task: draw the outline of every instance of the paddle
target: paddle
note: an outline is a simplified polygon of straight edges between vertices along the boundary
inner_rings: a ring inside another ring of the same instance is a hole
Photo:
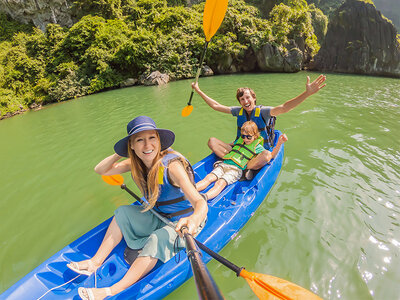
[[[207,247],[197,240],[195,240],[199,248],[224,265],[236,273],[237,277],[245,278],[250,287],[259,299],[297,299],[318,300],[322,300],[321,298],[309,291],[295,284],[276,277],[264,274],[249,272],[242,267],[239,267],[226,259]]]
[[[226,259],[207,247],[196,239],[190,236],[190,238],[194,240],[199,247],[199,248],[224,265],[236,273],[236,275],[245,279],[253,291],[259,299],[283,299],[287,300],[292,299],[299,299],[322,300],[322,299],[310,291],[293,283],[280,278],[265,274],[255,273],[247,271],[243,267],[239,267]],[[122,189],[124,189],[138,201],[143,204],[143,200],[126,187],[123,183],[123,179],[121,175],[114,175],[110,176],[102,176],[104,181],[112,185],[120,185]],[[164,222],[171,227],[175,228],[172,222],[162,216],[155,211],[151,209],[152,212]]]
[[[187,255],[191,265],[199,299],[204,300],[220,300],[224,299],[215,282],[211,276],[206,266],[201,258],[201,253],[196,246],[196,242],[192,236],[188,231],[186,227],[182,227],[181,231],[183,235],[187,252]],[[128,188],[127,188],[121,175],[104,176],[103,174],[102,178],[105,182],[111,185],[119,185],[132,196],[143,205],[148,205],[143,200]],[[171,221],[164,217],[154,210],[150,209],[151,212],[167,225],[175,229],[175,225]]]
[[[206,0],[203,16],[203,29],[205,36],[205,42],[199,65],[196,73],[195,82],[197,83],[200,75],[201,69],[205,56],[206,51],[209,43],[212,37],[213,37],[220,26],[224,18],[227,8],[228,4],[228,0]],[[181,114],[184,118],[190,115],[193,109],[191,103],[194,92],[194,90],[192,89],[189,101],[186,107],[184,107]]]
[[[195,239],[188,232],[187,227],[182,227],[181,232],[183,233],[186,247],[187,251],[187,255],[189,259],[193,273],[194,278],[196,285],[198,295],[200,299],[208,299],[212,300],[217,299],[224,299],[215,282],[209,272],[206,266],[201,258],[202,254],[201,253],[196,246]]]

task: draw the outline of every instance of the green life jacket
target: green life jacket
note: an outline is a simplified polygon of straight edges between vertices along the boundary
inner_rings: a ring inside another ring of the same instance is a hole
[[[241,137],[237,140],[231,151],[223,157],[224,161],[229,159],[236,163],[236,164],[242,168],[245,168],[248,162],[256,155],[255,150],[258,144],[259,144],[263,145],[264,139],[260,136],[259,138],[254,140],[251,144],[247,145],[246,145]]]

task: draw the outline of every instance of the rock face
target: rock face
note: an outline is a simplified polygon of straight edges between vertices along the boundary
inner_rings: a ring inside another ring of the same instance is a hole
[[[168,74],[160,73],[159,71],[155,71],[148,75],[142,75],[140,78],[141,85],[142,84],[147,86],[156,85],[162,85],[167,83],[171,80],[170,79]]]
[[[125,81],[120,84],[120,87],[128,87],[136,85],[138,83],[138,79],[134,78],[127,78]]]
[[[362,74],[386,76],[400,77],[400,46],[397,40],[397,33],[395,27],[387,19],[382,17],[381,13],[372,5],[359,0],[347,0],[334,14],[329,23],[327,33],[323,44],[319,52],[310,66],[310,69],[315,70]]]
[[[245,54],[241,62],[237,62],[229,55],[219,57],[217,64],[211,65],[214,71],[219,74],[226,74],[242,72],[256,72],[260,71],[265,72],[297,72],[301,70],[309,56],[306,49],[304,49],[304,41],[299,41],[290,40],[286,47],[287,51],[285,52],[280,51],[277,46],[267,43],[263,45],[258,49],[254,49],[250,46],[245,52]]]
[[[210,76],[214,75],[214,72],[213,71],[209,66],[205,65],[202,68],[202,73],[201,71],[202,76]]]
[[[55,23],[60,25],[69,27],[73,25],[73,22],[70,14],[69,9],[72,4],[73,0],[0,0],[0,11],[6,12],[8,14],[14,19],[24,23],[32,23],[43,31],[48,23]]]
[[[255,53],[256,57],[256,60],[260,70],[266,72],[296,72],[301,70],[302,66],[303,58],[303,54],[298,47],[292,47],[287,53],[283,53],[279,51],[276,46],[266,43],[268,44],[263,45],[261,49]]]

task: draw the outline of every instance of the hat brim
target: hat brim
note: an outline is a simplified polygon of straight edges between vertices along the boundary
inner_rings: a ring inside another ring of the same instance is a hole
[[[175,135],[172,131],[165,129],[153,129],[155,130],[159,133],[161,145],[161,151],[168,149],[173,144],[175,139]],[[122,139],[117,142],[114,146],[114,152],[123,157],[128,157],[128,142],[129,138],[133,135],[128,135]]]

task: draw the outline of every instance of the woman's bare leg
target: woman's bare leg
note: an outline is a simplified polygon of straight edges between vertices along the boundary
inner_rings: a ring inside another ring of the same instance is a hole
[[[118,244],[122,238],[122,234],[120,229],[114,217],[111,222],[108,228],[101,244],[95,255],[91,259],[82,261],[77,263],[80,270],[87,270],[91,272],[95,271],[96,269],[100,267],[111,252]]]
[[[118,282],[111,287],[111,291],[113,295],[122,291],[129,287],[152,270],[157,263],[158,259],[152,257],[146,256],[139,256],[134,262],[128,270],[124,277]]]
[[[157,263],[158,259],[152,257],[146,256],[139,256],[130,267],[125,275],[121,280],[110,287],[111,295],[115,295],[115,294],[119,293],[128,288],[152,270]],[[106,288],[93,288],[89,290],[91,290],[96,300],[103,300],[106,296]]]

